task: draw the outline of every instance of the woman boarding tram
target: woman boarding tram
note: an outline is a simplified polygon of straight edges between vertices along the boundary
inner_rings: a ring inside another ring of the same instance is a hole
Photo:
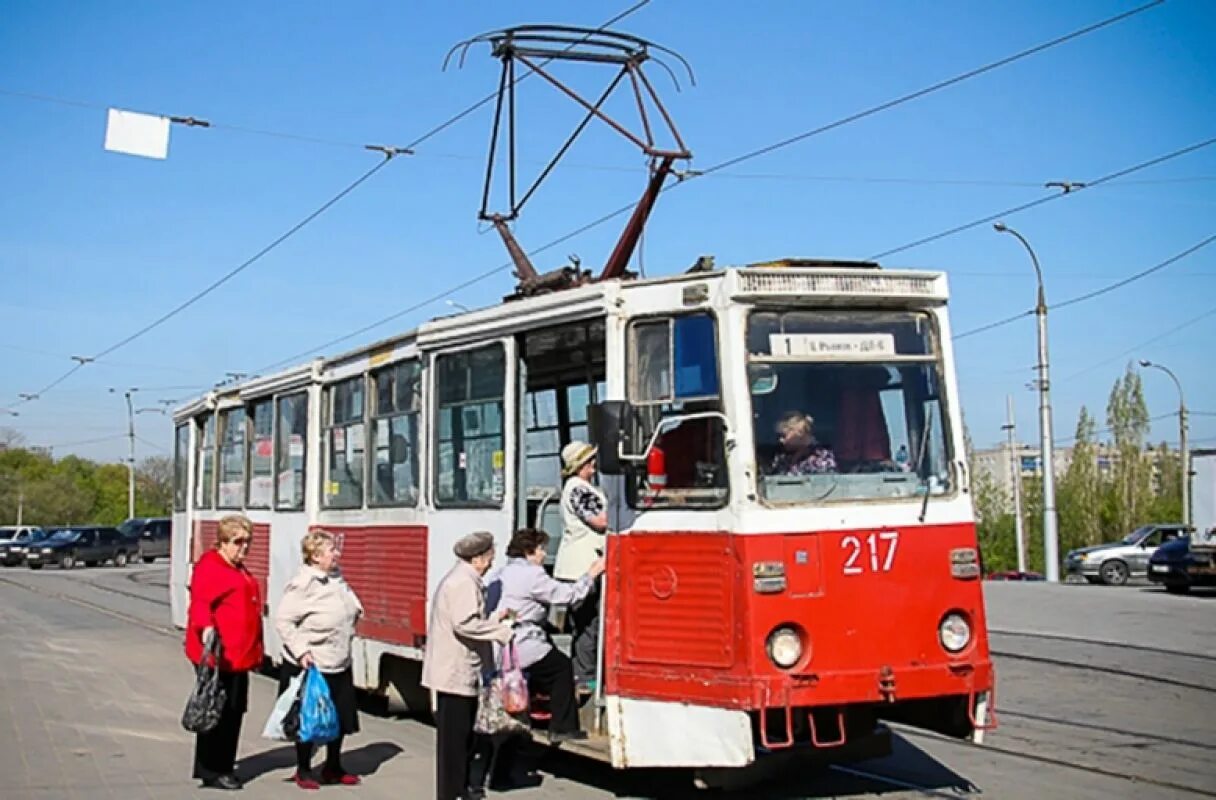
[[[561,496],[562,536],[555,562],[554,577],[561,581],[577,582],[583,579],[606,550],[607,504],[605,494],[590,481],[595,477],[597,449],[581,441],[572,441],[562,449],[563,473],[566,479]],[[581,693],[593,692],[597,672],[599,637],[599,585],[593,582],[588,591],[573,600],[571,606],[573,633],[571,648],[575,682]]]

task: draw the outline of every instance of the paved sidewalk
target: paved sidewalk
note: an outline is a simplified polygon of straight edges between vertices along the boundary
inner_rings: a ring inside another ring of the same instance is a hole
[[[0,796],[8,800],[63,798],[133,800],[144,798],[222,797],[223,792],[201,789],[190,779],[193,737],[180,727],[180,714],[193,678],[179,640],[88,609],[0,582]],[[361,733],[347,740],[346,767],[365,776],[365,785],[356,789],[324,788],[325,796],[347,793],[364,799],[433,797],[433,729],[414,721],[394,720],[363,714]],[[259,737],[274,698],[275,686],[272,680],[258,676],[254,681],[240,746],[238,773],[251,781],[240,796],[251,798],[299,796],[301,792],[287,781],[294,768],[293,748]],[[546,786],[513,795],[518,797],[605,796],[552,777]]]

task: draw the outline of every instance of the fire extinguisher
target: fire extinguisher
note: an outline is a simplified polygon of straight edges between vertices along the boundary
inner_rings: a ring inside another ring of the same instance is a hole
[[[647,481],[650,491],[657,494],[665,489],[667,485],[667,474],[664,451],[656,443],[651,449],[647,457]]]

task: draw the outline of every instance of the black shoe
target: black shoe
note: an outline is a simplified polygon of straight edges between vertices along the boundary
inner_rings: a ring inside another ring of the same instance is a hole
[[[485,800],[486,796],[486,792],[484,788],[474,787],[468,787],[461,796],[462,800]]]
[[[234,774],[227,774],[209,778],[203,779],[203,787],[232,791],[243,789],[243,784]]]
[[[587,732],[580,730],[565,732],[550,732],[549,739],[550,743],[557,743],[567,741],[581,741],[589,738]]]

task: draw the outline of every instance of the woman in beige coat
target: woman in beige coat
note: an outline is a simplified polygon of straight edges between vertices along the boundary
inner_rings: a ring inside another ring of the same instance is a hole
[[[359,599],[337,570],[340,552],[337,540],[328,532],[317,530],[306,534],[301,543],[304,565],[287,586],[276,613],[275,626],[284,645],[284,657],[280,679],[280,694],[286,689],[291,679],[307,668],[315,666],[325,678],[338,715],[341,731],[339,738],[328,743],[325,764],[318,779],[312,774],[311,763],[314,745],[296,742],[297,768],[294,780],[301,789],[316,790],[323,784],[358,785],[360,778],[343,770],[340,758],[343,737],[359,731],[356,696],[351,667],[351,645],[357,622],[364,612]]]
[[[513,628],[499,616],[487,620],[482,579],[494,562],[494,541],[488,532],[477,532],[466,536],[456,543],[454,551],[459,560],[441,581],[432,602],[421,682],[435,694],[437,740],[436,781],[438,800],[457,800],[469,792],[468,774],[475,741],[473,726],[476,715],[482,668],[493,664],[492,644],[510,642]]]

